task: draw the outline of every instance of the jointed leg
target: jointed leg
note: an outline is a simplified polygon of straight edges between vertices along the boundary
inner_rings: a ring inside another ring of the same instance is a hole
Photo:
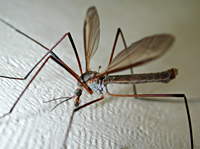
[[[189,127],[190,137],[191,149],[193,149],[193,134],[191,120],[190,115],[189,108],[186,96],[184,95],[186,94],[145,94],[129,95],[124,95],[112,94],[107,91],[107,94],[111,96],[120,97],[175,97],[184,98],[184,102],[185,104],[186,110],[188,121]]]
[[[74,44],[71,36],[70,33],[67,33],[63,35],[62,38],[49,50],[48,48],[48,51],[36,64],[29,72],[24,78],[17,78],[13,77],[1,76],[0,77],[12,79],[23,80],[27,79],[27,78],[30,74],[39,64],[50,52],[52,55],[52,57],[50,58],[54,59],[55,63],[56,62],[64,68],[73,76],[74,76],[77,81],[79,81],[80,84],[90,93],[91,93],[93,92],[89,90],[88,87],[79,80],[79,76],[68,66],[58,57],[53,53],[53,54],[51,53],[54,48],[67,36],[68,36],[72,44],[73,48],[75,48],[75,45]],[[77,59],[79,62],[79,67],[82,73],[82,70],[78,56],[76,49],[74,49],[75,53],[76,53]]]
[[[67,148],[65,144],[67,140],[71,126],[75,112],[76,112],[81,109],[87,106],[99,101],[103,99],[104,97],[102,93],[101,98],[94,100],[83,105],[74,109],[71,116],[69,124],[65,138],[64,143],[64,147]]]
[[[51,53],[54,48],[66,37],[69,33],[66,33],[53,47],[49,50],[48,51],[36,64],[28,73],[24,78],[17,78],[4,76],[0,76],[0,77],[12,79],[23,80],[27,79],[30,74],[39,64],[49,53]],[[53,55],[55,58],[56,60],[57,58],[57,60],[62,62],[61,59],[60,60],[57,56]],[[74,75],[78,77],[77,78],[79,77],[74,71]]]
[[[113,58],[113,57],[115,50],[118,38],[121,33],[122,40],[125,48],[126,50],[127,48],[127,44],[126,44],[124,36],[120,28],[118,28],[114,43],[110,58],[108,66],[110,64]],[[133,91],[135,95],[137,94],[136,87],[136,85],[133,85]],[[133,69],[134,68],[130,68],[131,72],[131,76],[132,75],[134,74]],[[136,96],[135,98],[137,98]]]
[[[24,89],[18,98],[13,105],[9,112],[7,113],[2,116],[0,116],[0,118],[5,117],[5,116],[10,114],[13,110],[21,98],[22,96],[25,92],[29,86],[38,74],[47,62],[51,57],[55,62],[55,59],[51,54],[45,61],[35,74]]]
[[[113,47],[110,58],[108,66],[110,64],[113,58],[113,57],[115,50],[118,38],[120,34],[121,34],[121,35],[123,42],[125,48],[127,48],[127,46],[125,40],[125,39],[122,32],[120,28],[118,28],[117,32],[114,43]]]
[[[64,35],[51,49],[49,49],[39,42],[27,35],[13,26],[7,22],[0,18],[0,21],[4,23],[22,35],[28,38],[45,49],[48,51],[38,62],[28,73],[25,77],[21,78],[10,77],[4,76],[0,76],[0,77],[12,79],[23,80],[25,80],[35,68],[50,52],[52,56],[57,59],[60,60],[60,58],[52,51],[68,34],[68,37],[71,43],[73,49],[76,56],[76,57],[80,71],[81,75],[82,73],[82,69],[78,53],[75,46],[73,39],[70,33],[69,32]]]

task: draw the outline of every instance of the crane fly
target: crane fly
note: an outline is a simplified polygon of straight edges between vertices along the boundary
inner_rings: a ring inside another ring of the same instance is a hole
[[[113,94],[108,91],[107,86],[109,84],[134,84],[153,82],[158,82],[167,83],[176,77],[178,70],[174,68],[161,72],[155,73],[137,74],[125,75],[110,75],[110,74],[141,65],[149,62],[158,58],[168,51],[174,42],[174,37],[169,34],[159,34],[147,37],[133,43],[127,47],[123,34],[120,28],[118,30],[115,39],[109,62],[107,68],[102,72],[98,72],[90,70],[90,62],[93,56],[97,50],[99,43],[100,34],[100,30],[99,26],[100,24],[98,14],[96,8],[93,6],[87,10],[86,17],[84,25],[84,47],[85,53],[86,69],[85,73],[82,72],[82,68],[77,50],[70,32],[63,35],[54,46],[50,49],[46,47],[39,42],[22,32],[13,26],[2,19],[0,19],[1,21],[15,30],[19,33],[25,36],[39,45],[48,51],[35,65],[28,73],[25,77],[21,78],[12,77],[8,76],[0,76],[0,77],[9,79],[22,80],[27,79],[30,74],[38,65],[41,61],[45,59],[45,60],[38,70],[34,75],[17,99],[8,113],[6,113],[0,117],[0,119],[12,113],[13,110],[24,93],[35,78],[42,69],[49,59],[51,59],[66,70],[77,80],[78,84],[73,96],[64,98],[66,99],[53,108],[66,101],[71,99],[75,99],[74,106],[75,104],[75,108],[72,113],[69,124],[64,141],[64,145],[65,147],[69,134],[71,126],[73,121],[74,115],[79,110],[104,99],[104,93],[105,93],[111,96],[120,97],[176,97],[183,98],[185,104],[189,127],[190,138],[191,148],[193,148],[193,138],[192,127],[187,99],[185,94],[140,94],[126,95]],[[52,50],[66,37],[68,37],[74,51],[81,74],[80,76],[77,74],[56,55]],[[91,94],[94,92],[98,93],[100,97],[85,104],[79,106],[80,102],[80,98],[84,89]],[[113,58],[114,53],[116,45],[119,35],[121,35],[125,48]],[[57,99],[53,99],[52,101]]]

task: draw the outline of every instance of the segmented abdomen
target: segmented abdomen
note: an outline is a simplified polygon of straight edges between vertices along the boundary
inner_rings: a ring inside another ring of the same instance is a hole
[[[173,79],[174,79],[177,74],[178,74],[178,70],[174,68],[167,70],[162,72],[154,73],[139,74],[129,75],[119,75],[105,76],[105,78],[101,81],[104,82],[106,84],[137,84],[141,83],[156,82],[160,82],[167,83]]]

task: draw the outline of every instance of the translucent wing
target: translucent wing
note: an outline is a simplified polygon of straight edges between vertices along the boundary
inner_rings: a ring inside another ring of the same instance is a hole
[[[106,70],[98,75],[99,76],[106,74],[112,73],[124,70],[128,68],[137,66],[148,62],[159,57],[165,53],[172,45],[174,40],[174,38],[172,35],[166,34],[158,34],[160,35],[156,35],[144,38],[136,42],[131,44],[128,48],[121,51],[111,62],[108,66]]]
[[[84,25],[84,45],[85,51],[86,67],[86,71],[88,71],[90,70],[89,66],[91,58],[92,58],[96,51],[98,47],[99,43],[100,32],[99,23],[100,25],[98,14],[96,8],[93,6],[87,10],[86,17]]]

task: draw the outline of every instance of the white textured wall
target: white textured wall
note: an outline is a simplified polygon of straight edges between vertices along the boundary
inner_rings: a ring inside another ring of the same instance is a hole
[[[165,70],[174,67],[179,69],[179,74],[175,80],[166,85],[157,83],[153,84],[138,85],[138,93],[185,93],[188,98],[192,120],[194,135],[194,144],[196,148],[200,148],[199,99],[200,95],[199,91],[200,83],[199,56],[200,22],[199,9],[200,3],[187,1],[168,1],[164,2],[154,1],[134,1],[130,2],[120,1],[64,1],[31,1],[23,0],[17,1],[11,0],[7,2],[0,0],[0,17],[4,19],[13,25],[50,48],[64,33],[71,32],[78,50],[84,70],[85,71],[83,45],[83,23],[87,8],[92,5],[96,6],[100,17],[101,27],[101,36],[99,49],[92,61],[91,68],[96,71],[101,64],[103,70],[107,65],[115,35],[118,27],[122,29],[128,44],[140,39],[145,36],[164,32],[176,35],[176,41],[172,49],[164,56],[158,60],[142,67],[136,68],[136,72],[156,72]],[[150,101],[135,100],[134,98],[118,98],[106,96],[105,100],[90,106],[75,114],[74,122],[67,142],[68,148],[172,148],[181,149],[190,147],[188,125],[183,99],[170,100],[170,102]],[[45,148],[56,149],[61,148],[72,110],[74,101],[70,101],[61,105],[51,112],[50,111],[59,101],[48,103],[43,103],[43,101],[62,96],[71,96],[76,88],[76,80],[51,60],[46,66],[29,88],[20,101],[11,115],[0,120],[0,149],[10,149],[14,148],[23,149],[33,149]],[[42,56],[46,51],[0,22],[0,75],[19,76],[24,76]],[[17,81],[4,79],[0,79],[0,114],[6,113],[10,108],[30,79],[33,74],[25,81]],[[67,38],[55,51],[63,60],[79,74],[78,69],[72,48]],[[131,86],[111,86],[109,92],[120,94],[131,94],[132,90]],[[81,99],[83,104],[98,97],[98,95],[89,96],[85,91]],[[117,50],[118,51],[123,48],[120,41]],[[130,72],[125,70],[124,74]]]

